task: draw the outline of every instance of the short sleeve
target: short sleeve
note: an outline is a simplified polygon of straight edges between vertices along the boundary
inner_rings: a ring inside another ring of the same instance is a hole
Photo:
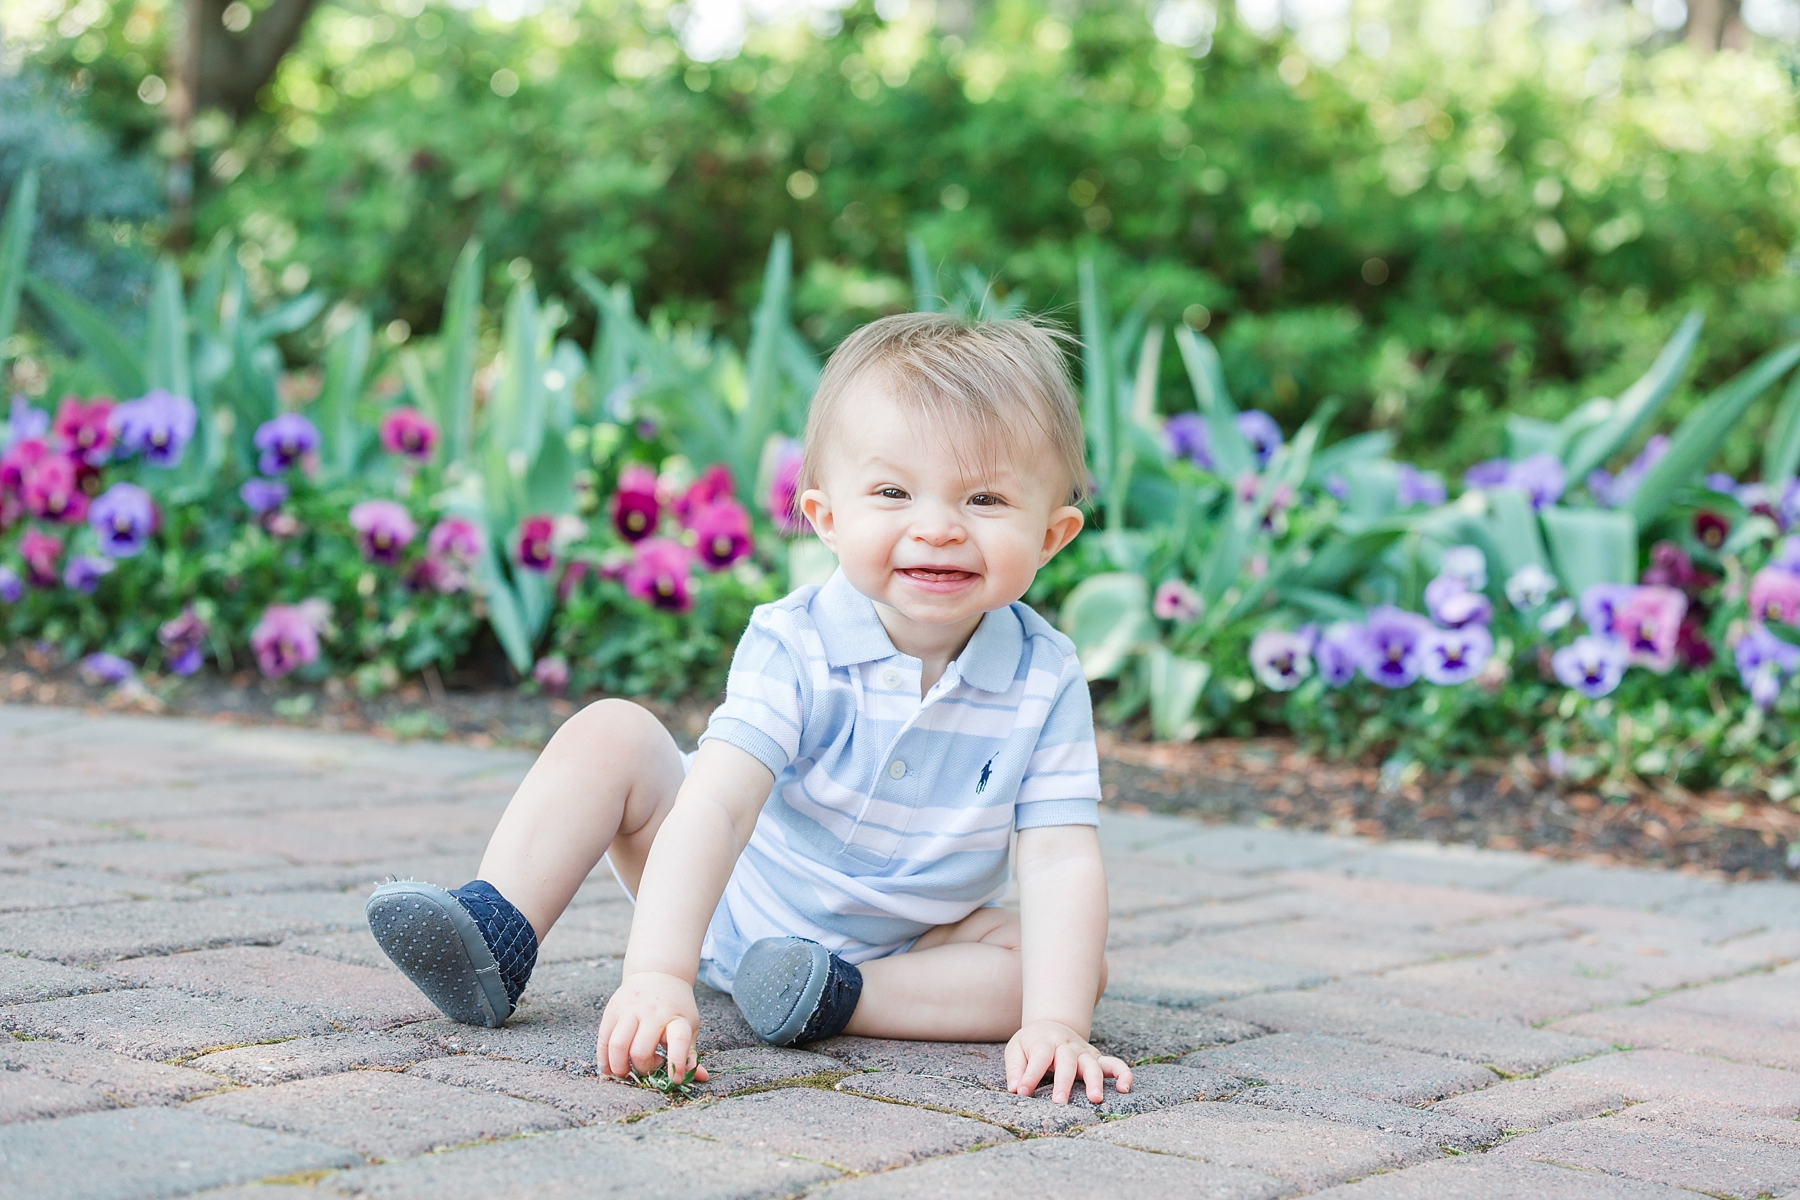
[[[779,631],[779,610],[758,610],[736,647],[727,679],[726,699],[713,713],[700,741],[719,739],[748,752],[778,776],[797,758],[807,705],[808,683],[797,647]]]
[[[1022,779],[1015,804],[1015,829],[1024,829],[1060,825],[1097,825],[1101,794],[1091,702],[1087,684],[1073,655],[1068,656],[1055,696]]]

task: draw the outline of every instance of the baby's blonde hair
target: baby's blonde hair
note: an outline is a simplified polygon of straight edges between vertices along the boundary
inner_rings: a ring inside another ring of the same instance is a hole
[[[879,372],[902,403],[944,428],[960,425],[972,430],[985,450],[1020,442],[1021,431],[1010,417],[1023,411],[1052,448],[1055,464],[1069,478],[1069,503],[1078,503],[1088,493],[1084,435],[1077,401],[1068,380],[1063,345],[1072,338],[1024,318],[972,322],[944,313],[908,313],[882,318],[862,327],[840,344],[830,357],[813,399],[805,432],[800,491],[820,486],[824,448],[840,419],[851,387],[872,372]]]

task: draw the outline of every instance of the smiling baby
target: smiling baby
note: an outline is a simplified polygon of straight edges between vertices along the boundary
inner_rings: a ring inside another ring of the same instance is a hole
[[[821,380],[806,429],[801,511],[840,562],[833,577],[757,609],[733,656],[725,698],[690,756],[646,709],[615,699],[592,704],[560,728],[512,799],[487,848],[477,880],[451,893],[416,881],[385,885],[369,899],[370,926],[387,954],[451,1018],[496,1026],[515,1009],[543,938],[602,855],[637,903],[620,987],[606,1004],[596,1058],[610,1075],[697,1066],[695,980],[728,992],[762,1040],[784,1046],[837,1035],[1007,1043],[1008,1089],[1027,1095],[1049,1076],[1054,1100],[1066,1103],[1078,1079],[1097,1103],[1107,1076],[1129,1091],[1131,1070],[1088,1042],[1094,1006],[1105,985],[1106,887],[1096,830],[1100,791],[1089,694],[1071,643],[1020,601],[1039,570],[1082,529],[1083,433],[1057,338],[1025,320],[970,323],[942,314],[904,314],[866,325],[836,349]],[[1015,831],[1019,910],[1000,908]]]

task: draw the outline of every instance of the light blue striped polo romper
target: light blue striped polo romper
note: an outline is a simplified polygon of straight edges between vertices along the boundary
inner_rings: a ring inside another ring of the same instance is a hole
[[[1022,602],[987,614],[963,651],[921,700],[921,661],[896,651],[868,598],[855,591],[840,570],[824,585],[809,585],[756,610],[732,660],[725,702],[713,713],[702,741],[719,738],[755,756],[775,774],[775,784],[704,937],[700,979],[728,992],[736,965],[756,939],[787,935],[809,937],[857,963],[901,951],[932,927],[958,921],[1006,892],[1010,831],[1056,825],[1096,825],[1100,787],[1089,692],[1071,642]]]

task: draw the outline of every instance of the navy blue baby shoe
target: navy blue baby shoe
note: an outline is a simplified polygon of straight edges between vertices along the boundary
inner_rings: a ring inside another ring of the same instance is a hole
[[[448,1017],[462,1023],[497,1028],[513,1013],[536,961],[538,942],[533,928],[519,911],[487,882],[476,880],[454,891],[415,881],[394,881],[376,888],[365,905],[371,931],[388,958]]]
[[[759,939],[745,954],[734,975],[733,999],[756,1035],[766,1043],[783,1046],[818,1040],[839,1034],[848,1025],[864,987],[860,969],[814,941],[793,937]]]

